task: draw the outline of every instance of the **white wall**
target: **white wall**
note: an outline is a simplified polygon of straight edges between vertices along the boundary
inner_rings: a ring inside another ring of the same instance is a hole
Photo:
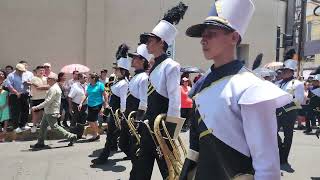
[[[112,62],[114,62],[114,55],[117,48],[121,43],[125,42],[131,46],[131,50],[134,50],[138,41],[139,34],[143,32],[150,32],[168,9],[180,1],[174,0],[137,0],[133,1],[123,0],[10,0],[0,0],[0,67],[9,64],[13,65],[17,62],[19,58],[28,58],[32,66],[48,61],[52,63],[56,71],[60,69],[64,64],[75,63],[82,63],[88,65],[91,69],[96,71],[102,68],[107,68],[111,70]],[[279,0],[254,0],[256,7],[256,11],[247,33],[242,43],[249,44],[249,67],[251,67],[252,62],[258,53],[264,53],[264,63],[275,60],[275,48],[276,26],[281,24],[284,28],[285,9],[284,2],[279,3]],[[184,18],[177,27],[179,32],[176,42],[176,60],[183,65],[190,65],[199,66],[206,69],[211,62],[207,62],[203,57],[200,45],[200,39],[190,38],[184,35],[188,26],[197,23],[202,22],[207,15],[209,11],[212,0],[203,0],[199,1],[191,0],[183,0],[189,7],[189,8]]]
[[[85,0],[0,0],[0,56],[1,66],[9,64],[14,65],[22,58],[26,58],[34,66],[49,60],[54,67],[61,66],[61,64],[77,62],[84,63],[84,44],[85,22]]]

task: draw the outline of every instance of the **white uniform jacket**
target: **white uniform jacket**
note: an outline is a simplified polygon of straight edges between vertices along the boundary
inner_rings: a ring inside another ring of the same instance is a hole
[[[125,77],[125,79],[123,79],[119,81],[113,85],[111,86],[111,90],[112,94],[113,94],[119,97],[120,99],[120,108],[121,112],[125,112],[126,108],[126,102],[128,90],[128,81]]]
[[[169,102],[167,115],[169,116],[176,117],[180,117],[181,96],[180,91],[180,64],[170,58],[168,58],[164,60],[158,65],[152,71],[149,76],[149,79],[151,84],[159,94],[169,99]]]
[[[301,81],[294,79],[291,80],[287,82],[285,82],[282,80],[275,83],[283,90],[289,93],[294,97],[293,101],[297,102],[299,105],[303,104],[304,100],[304,85]]]
[[[136,98],[140,100],[138,109],[146,111],[147,107],[147,99],[148,83],[148,78],[149,78],[146,72],[141,72],[143,73],[139,73],[132,77],[132,78],[129,83],[129,93]]]
[[[280,174],[279,159],[277,137],[277,131],[276,108],[281,107],[292,101],[292,96],[271,83],[260,79],[243,66],[238,73],[231,75],[227,75],[212,82],[193,97],[196,107],[209,132],[224,143],[234,149],[246,156],[252,158],[252,165],[255,171],[254,180],[280,180]]]

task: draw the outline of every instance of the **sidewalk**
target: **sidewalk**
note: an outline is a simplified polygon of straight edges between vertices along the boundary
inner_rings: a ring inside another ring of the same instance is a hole
[[[14,131],[8,132],[7,133],[5,137],[5,139],[7,142],[16,141],[27,141],[36,140],[38,136],[39,130],[39,128],[37,128],[37,132],[35,133],[31,133],[31,130],[27,130],[20,133],[15,133]],[[54,130],[48,130],[47,135],[47,139],[50,140],[57,140],[64,139],[64,137],[60,134],[58,133]],[[86,126],[84,131],[84,135],[88,134],[89,135],[91,134],[92,130],[89,126]],[[103,123],[101,128],[100,129],[100,134],[103,134],[105,129],[107,128],[107,123]],[[30,126],[32,125],[30,124],[29,124]]]

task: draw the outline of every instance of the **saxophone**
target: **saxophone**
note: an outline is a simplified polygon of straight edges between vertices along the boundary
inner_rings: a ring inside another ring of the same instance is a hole
[[[156,117],[156,118],[154,122],[154,136],[155,136],[160,148],[168,168],[169,173],[168,180],[176,180],[178,179],[182,169],[185,157],[186,157],[187,153],[186,149],[180,137],[178,135],[177,139],[173,139],[170,135],[168,130],[166,126],[166,114],[161,114]]]

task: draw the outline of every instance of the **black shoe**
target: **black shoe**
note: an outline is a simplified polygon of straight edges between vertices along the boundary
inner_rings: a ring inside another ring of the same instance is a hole
[[[292,173],[296,171],[291,167],[292,166],[288,163],[285,163],[280,165],[280,169],[283,171],[285,171],[289,173]]]
[[[124,160],[131,160],[131,157],[127,156],[122,159]]]
[[[99,140],[100,139],[100,135],[97,136],[89,139],[88,140],[89,142],[93,142]]]
[[[182,127],[181,132],[187,132],[189,129],[187,126],[186,127]]]
[[[297,129],[300,130],[306,129],[305,128],[305,126],[301,125],[298,125]]]
[[[69,124],[68,126],[67,121],[63,121],[62,125],[67,128],[69,128]]]
[[[316,130],[315,134],[319,140],[320,130],[319,128],[318,130]]]
[[[35,149],[41,149],[46,148],[46,145],[37,143],[33,145],[30,145],[30,148]]]
[[[106,158],[99,158],[101,157],[91,160],[92,163],[96,165],[100,165],[104,164],[109,160]]]
[[[312,131],[311,127],[310,129],[306,129],[306,130],[302,132],[306,134],[313,132]]]
[[[116,146],[112,146],[111,148],[110,146],[110,151],[118,151],[118,147]]]
[[[73,146],[73,145],[77,140],[77,136],[74,136],[70,138],[70,143],[69,141],[68,146]]]

